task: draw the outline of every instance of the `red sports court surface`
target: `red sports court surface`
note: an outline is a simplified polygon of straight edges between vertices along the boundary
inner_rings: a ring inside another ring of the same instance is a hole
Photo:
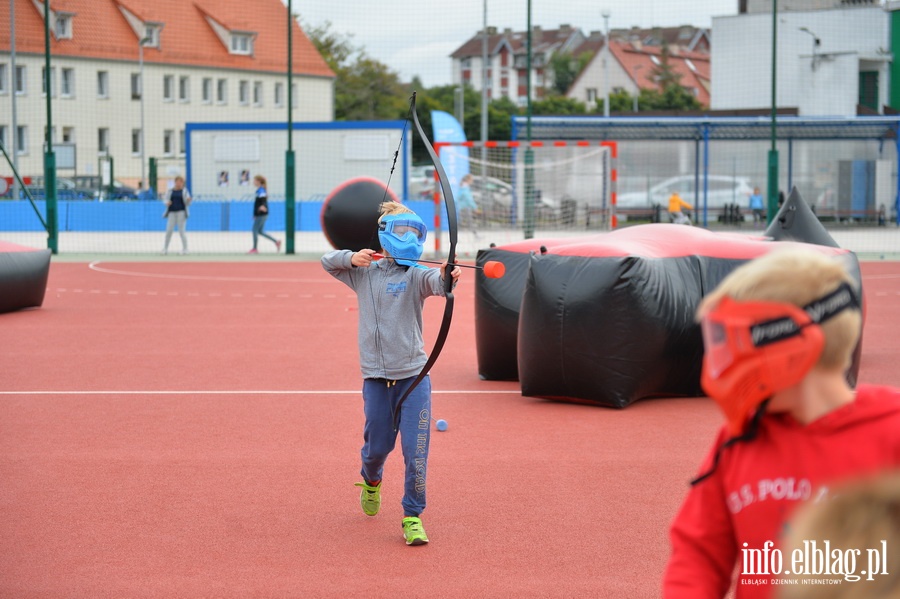
[[[449,341],[433,371],[434,415],[449,422],[448,432],[433,432],[429,472],[429,506],[423,517],[431,544],[407,548],[400,533],[402,460],[398,450],[387,463],[382,512],[372,519],[360,512],[357,487],[362,416],[356,344],[356,313],[353,294],[311,262],[216,263],[175,261],[143,263],[53,263],[44,307],[0,316],[0,597],[246,598],[251,597],[656,597],[668,550],[667,527],[721,419],[713,404],[702,397],[641,401],[622,411],[521,397],[516,383],[480,381],[476,371],[472,277],[464,273]],[[868,312],[861,374],[864,381],[900,385],[900,263],[863,263]],[[426,311],[426,344],[430,348],[443,308],[443,299],[431,298]]]

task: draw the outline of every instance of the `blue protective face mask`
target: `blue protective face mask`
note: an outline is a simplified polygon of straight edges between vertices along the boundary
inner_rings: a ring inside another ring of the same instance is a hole
[[[404,214],[384,216],[379,224],[378,234],[381,245],[394,258],[397,263],[407,266],[423,267],[415,261],[421,257],[427,233],[427,228],[422,220],[412,212]]]

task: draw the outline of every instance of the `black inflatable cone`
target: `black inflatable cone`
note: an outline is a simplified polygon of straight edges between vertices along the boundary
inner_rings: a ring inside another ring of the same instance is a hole
[[[795,186],[789,196],[776,215],[772,222],[766,230],[765,235],[776,241],[788,241],[803,242],[832,247],[840,247],[827,231],[807,204],[801,197]]]

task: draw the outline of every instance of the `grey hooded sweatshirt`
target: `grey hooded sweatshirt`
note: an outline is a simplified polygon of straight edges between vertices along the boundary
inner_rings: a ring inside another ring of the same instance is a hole
[[[347,250],[336,250],[322,256],[321,263],[327,272],[350,287],[356,293],[358,306],[358,339],[362,377],[399,380],[418,375],[427,360],[423,336],[423,306],[425,298],[432,296],[444,296],[443,284],[440,269],[434,268],[405,267],[387,259],[376,261],[366,268],[352,266],[351,259],[354,252]]]

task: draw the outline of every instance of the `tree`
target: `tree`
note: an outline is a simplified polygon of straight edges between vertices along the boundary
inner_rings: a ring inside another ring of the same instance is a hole
[[[585,52],[576,57],[569,52],[559,52],[553,54],[548,65],[550,73],[552,73],[553,83],[551,90],[561,95],[565,95],[569,90],[578,76],[590,61],[593,55],[591,52]]]
[[[623,112],[629,112],[633,110],[633,96],[626,91],[622,90],[610,93],[610,113]],[[594,107],[591,108],[593,113],[603,114],[604,98],[598,98]]]
[[[586,113],[586,108],[584,103],[578,100],[558,95],[552,95],[542,99],[532,102],[532,114],[537,115],[581,115]]]
[[[682,75],[675,70],[670,62],[670,52],[668,44],[663,41],[660,52],[659,63],[654,66],[651,71],[651,78],[656,81],[661,90],[674,85],[679,87]]]
[[[691,92],[684,88],[680,83],[682,75],[673,68],[670,62],[670,53],[668,44],[663,43],[661,50],[659,62],[651,71],[652,77],[659,85],[659,90],[652,90],[642,89],[639,98],[640,108],[644,110],[698,110],[703,106]]]
[[[382,63],[367,56],[363,48],[353,45],[349,36],[343,36],[332,31],[331,22],[315,27],[302,27],[336,76],[334,108],[336,120],[369,120],[402,118],[406,113],[406,90],[400,82],[399,75]]]

